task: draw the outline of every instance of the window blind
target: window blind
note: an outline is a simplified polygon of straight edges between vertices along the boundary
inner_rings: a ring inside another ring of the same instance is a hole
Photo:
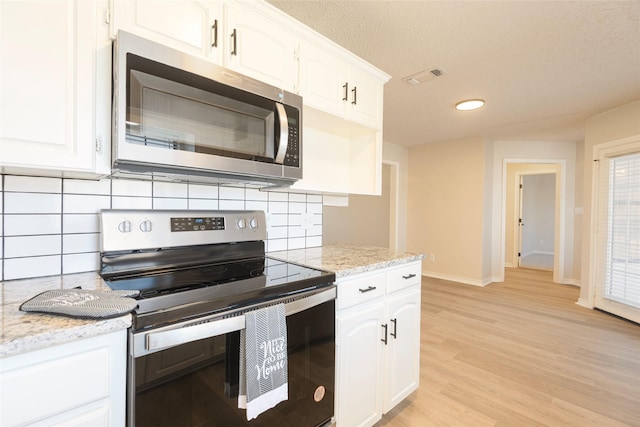
[[[603,246],[604,260],[599,260],[604,263],[603,276],[603,297],[618,302],[635,307],[640,309],[640,151],[636,153],[607,157],[601,160],[604,164],[602,169],[601,190],[602,204],[600,205],[604,212],[600,212],[601,218],[600,224],[605,227],[601,235],[604,241],[600,241]]]

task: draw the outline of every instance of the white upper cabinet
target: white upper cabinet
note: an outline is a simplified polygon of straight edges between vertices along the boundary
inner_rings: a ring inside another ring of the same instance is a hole
[[[217,63],[222,63],[223,11],[222,2],[214,0],[199,1],[195,0],[171,0],[159,2],[155,0],[114,0],[112,4],[112,27],[111,36],[115,38],[117,31],[121,29],[174,48],[194,55],[207,57]]]
[[[174,0],[158,2],[157,0],[114,0],[112,11],[112,38],[121,29],[191,54],[206,58],[218,64],[276,87],[293,92],[297,91],[297,41],[281,22],[268,15],[270,11],[263,2],[224,1],[208,0],[203,1],[189,0]]]
[[[301,43],[300,56],[300,91],[306,105],[354,122],[373,129],[382,129],[383,85],[390,78],[378,70],[358,60],[353,59],[350,55],[338,50],[330,44],[321,44],[310,41],[305,41]]]
[[[265,16],[261,10],[248,8],[252,3],[230,2],[225,5],[226,17],[225,22],[227,47],[225,57],[224,65],[228,68],[284,90],[297,93],[298,69],[297,53],[298,43],[296,37],[281,23],[275,19]],[[253,8],[263,3],[254,3]]]
[[[0,110],[0,172],[71,173],[106,173],[109,161],[110,111],[110,45],[108,41],[106,24],[98,23],[102,1],[0,1],[0,84],[2,91]]]

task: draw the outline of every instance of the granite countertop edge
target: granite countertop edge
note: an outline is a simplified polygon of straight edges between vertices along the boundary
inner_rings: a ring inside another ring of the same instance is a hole
[[[19,306],[28,299],[46,290],[75,288],[105,290],[109,288],[96,272],[89,272],[29,279],[12,280],[0,282],[0,359],[61,344],[130,328],[132,321],[130,313],[113,319],[88,320],[78,319],[61,316],[36,313],[27,313],[19,311]],[[337,279],[399,265],[424,259],[424,255],[394,251],[384,248],[348,245],[328,245],[319,247],[272,252],[266,253],[270,257],[335,273]]]
[[[81,319],[58,315],[30,312],[23,312],[18,309],[23,302],[36,295],[48,290],[80,288],[87,290],[108,290],[107,286],[96,272],[90,272],[0,282],[0,314],[1,318],[0,329],[0,358],[5,358],[78,340],[127,329],[131,326],[132,318],[130,314],[107,319]]]

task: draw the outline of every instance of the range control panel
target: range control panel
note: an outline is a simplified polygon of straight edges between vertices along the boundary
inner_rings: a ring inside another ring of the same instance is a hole
[[[194,231],[221,230],[225,230],[225,221],[224,217],[178,217],[174,218],[171,218],[171,232]]]
[[[137,210],[110,209],[101,211],[101,251],[139,250],[197,245],[263,240],[267,238],[265,213],[261,211],[215,211],[175,210]]]

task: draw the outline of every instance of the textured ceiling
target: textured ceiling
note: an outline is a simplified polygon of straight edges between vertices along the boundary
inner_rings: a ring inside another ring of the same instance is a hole
[[[640,1],[335,1],[267,0],[272,4],[391,75],[391,79],[385,86],[384,121],[384,139],[404,146],[472,137],[506,140],[549,140],[576,141],[584,139],[584,119],[640,98]],[[412,87],[401,78],[436,67],[441,68],[445,75]],[[488,104],[477,111],[458,112],[454,108],[455,102],[470,98],[484,98]]]

